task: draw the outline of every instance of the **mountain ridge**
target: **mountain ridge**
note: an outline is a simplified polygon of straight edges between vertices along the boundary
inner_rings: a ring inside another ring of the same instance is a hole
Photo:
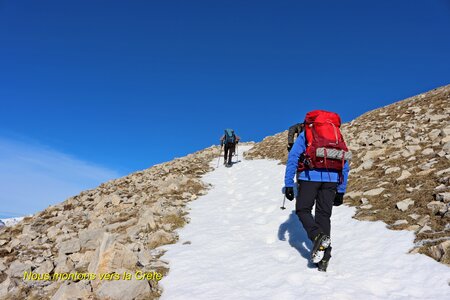
[[[159,246],[177,242],[176,230],[189,221],[186,205],[207,192],[210,187],[201,180],[202,176],[213,169],[210,162],[221,153],[217,145],[205,149],[102,184],[98,187],[81,193],[30,217],[26,217],[17,226],[0,228],[0,299],[16,298],[39,299],[66,299],[70,296],[84,298],[139,299],[160,297],[162,291],[156,280],[131,280],[125,284],[100,281],[56,282],[26,281],[22,279],[24,271],[40,273],[98,272],[111,273],[122,271],[156,271],[164,275],[169,269],[168,263],[160,258],[164,252]],[[353,162],[345,202],[357,207],[356,218],[363,220],[383,220],[391,229],[405,229],[415,231],[417,236],[415,252],[424,253],[443,263],[450,263],[450,247],[448,221],[449,215],[450,125],[450,85],[448,85],[366,113],[341,127],[355,158]],[[287,131],[266,138],[246,153],[245,157],[250,159],[265,158],[286,161]]]

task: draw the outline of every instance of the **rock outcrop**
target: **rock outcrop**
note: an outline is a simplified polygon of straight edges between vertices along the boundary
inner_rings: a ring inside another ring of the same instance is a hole
[[[24,272],[53,275],[58,274],[117,274],[141,272],[157,272],[163,275],[168,271],[168,264],[160,259],[163,253],[159,246],[175,242],[177,238],[176,229],[184,225],[187,220],[185,205],[205,193],[208,187],[200,180],[200,176],[211,170],[210,161],[220,153],[218,147],[211,147],[196,153],[134,173],[122,178],[104,183],[97,188],[80,193],[31,217],[27,217],[13,227],[0,227],[0,299],[148,299],[157,298],[161,292],[157,280],[150,279],[138,280],[133,277],[129,280],[101,280],[97,279],[69,280],[30,280],[24,279]]]
[[[443,263],[450,264],[449,248],[450,230],[450,85],[442,87],[369,112],[342,126],[342,131],[354,158],[351,164],[351,170],[345,202],[359,208],[355,217],[362,220],[383,220],[393,229],[408,229],[416,232],[416,248],[411,251],[424,253]],[[245,154],[246,158],[267,158],[280,160],[283,164],[287,159],[287,131],[266,138]]]

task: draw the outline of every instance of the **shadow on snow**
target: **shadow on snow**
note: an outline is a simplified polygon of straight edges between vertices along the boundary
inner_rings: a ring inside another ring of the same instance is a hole
[[[279,226],[278,233],[278,239],[282,241],[286,241],[286,231],[288,234],[288,241],[290,245],[298,251],[300,255],[308,261],[308,268],[315,268],[314,264],[310,263],[310,249],[312,249],[312,243],[309,239],[306,232],[303,227],[298,218],[294,210],[293,210],[286,221]]]

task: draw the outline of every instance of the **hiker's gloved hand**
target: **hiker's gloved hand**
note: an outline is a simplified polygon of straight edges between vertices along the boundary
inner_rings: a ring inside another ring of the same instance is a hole
[[[344,193],[338,193],[340,192],[336,193],[333,204],[335,206],[339,206],[343,204],[343,199]]]
[[[290,151],[292,149],[293,145],[293,143],[288,143],[287,150]]]
[[[285,195],[288,200],[291,201],[294,199],[294,191],[293,187],[285,187]]]

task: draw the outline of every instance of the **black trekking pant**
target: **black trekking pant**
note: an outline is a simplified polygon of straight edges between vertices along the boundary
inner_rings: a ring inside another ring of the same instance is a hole
[[[224,163],[228,162],[228,164],[231,164],[232,156],[235,151],[235,144],[231,143],[226,143],[224,147]],[[227,159],[228,157],[228,161]]]
[[[309,239],[313,241],[318,234],[322,232],[330,236],[331,223],[330,219],[332,212],[333,203],[337,188],[337,183],[333,182],[319,182],[303,181],[299,180],[298,185],[298,193],[296,199],[296,213],[300,220],[308,235]],[[315,211],[315,216],[313,217],[311,213],[314,203],[316,204]]]

